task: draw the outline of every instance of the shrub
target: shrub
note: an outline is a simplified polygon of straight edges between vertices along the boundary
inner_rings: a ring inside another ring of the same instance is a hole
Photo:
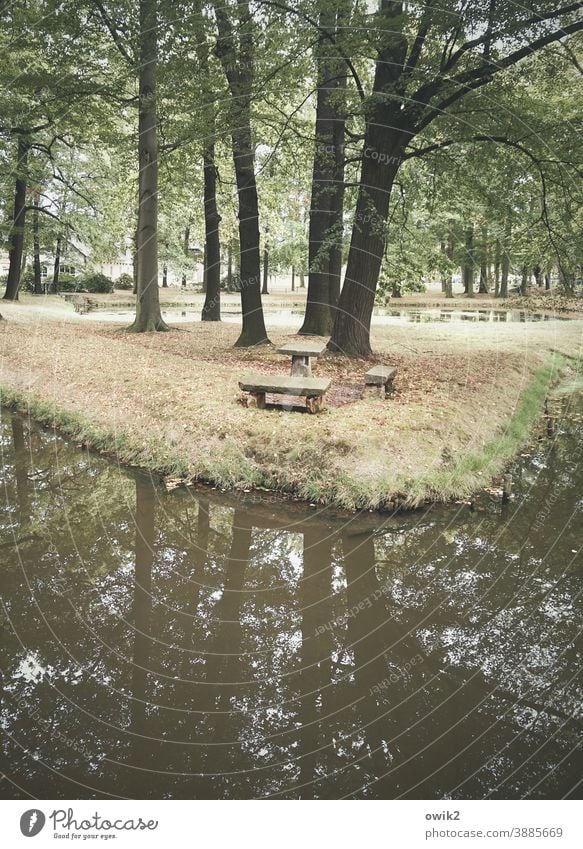
[[[77,280],[79,285],[76,290],[91,293],[111,293],[113,290],[113,281],[105,275],[98,272],[81,275]]]
[[[79,278],[76,277],[68,273],[63,272],[59,274],[58,283],[58,292],[69,292],[82,291],[79,287]]]
[[[133,290],[134,286],[134,282],[133,278],[130,274],[124,273],[114,281],[114,288],[117,290]]]

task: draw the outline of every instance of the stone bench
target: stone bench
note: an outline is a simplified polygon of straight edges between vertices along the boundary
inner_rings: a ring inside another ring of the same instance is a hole
[[[393,388],[392,384],[397,371],[395,367],[390,367],[382,365],[377,365],[368,370],[365,375],[365,386],[364,395],[380,397],[384,398],[389,395]]]
[[[239,381],[239,386],[243,393],[241,399],[243,404],[248,407],[265,408],[265,395],[270,394],[306,397],[306,409],[311,413],[316,413],[323,409],[325,399],[325,395],[331,384],[330,379],[307,377],[258,374],[249,374]]]

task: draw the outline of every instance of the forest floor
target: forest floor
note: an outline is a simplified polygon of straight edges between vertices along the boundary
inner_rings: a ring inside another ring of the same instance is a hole
[[[232,348],[239,331],[238,323],[184,322],[168,333],[135,335],[125,332],[126,326],[78,315],[58,297],[35,299],[25,296],[20,304],[2,303],[0,329],[0,390],[3,403],[29,408],[33,416],[55,424],[74,439],[115,456],[119,461],[145,467],[169,477],[204,480],[226,489],[263,488],[345,508],[390,509],[396,503],[414,507],[426,500],[460,499],[489,484],[526,441],[548,390],[561,370],[578,370],[583,340],[583,318],[567,321],[414,323],[373,326],[374,359],[398,367],[394,394],[387,400],[361,398],[364,374],[371,362],[326,355],[316,362],[313,373],[333,380],[326,411],[316,416],[280,408],[248,409],[241,406],[238,381],[248,370],[289,374],[290,359],[277,354],[276,347],[292,338],[298,327],[271,326],[269,313],[265,316],[272,345],[251,349]]]

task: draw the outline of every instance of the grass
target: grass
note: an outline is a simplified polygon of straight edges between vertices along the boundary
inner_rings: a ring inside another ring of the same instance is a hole
[[[581,344],[583,321],[516,324],[405,325],[375,328],[374,346],[380,360],[398,366],[394,397],[387,401],[358,397],[368,362],[328,356],[317,362],[317,374],[331,378],[330,408],[317,417],[279,410],[244,409],[238,402],[238,378],[247,370],[286,373],[290,365],[271,345],[249,350],[232,348],[238,332],[237,324],[185,324],[166,334],[127,334],[120,328],[85,317],[59,316],[60,302],[32,313],[28,305],[9,305],[0,332],[0,389],[2,405],[16,406],[80,443],[114,457],[118,462],[148,468],[164,476],[209,482],[224,489],[265,488],[306,500],[351,509],[383,509],[398,503],[412,508],[427,499],[442,501],[466,497],[497,475],[527,440],[549,386]],[[289,340],[295,328],[267,327],[275,346]]]

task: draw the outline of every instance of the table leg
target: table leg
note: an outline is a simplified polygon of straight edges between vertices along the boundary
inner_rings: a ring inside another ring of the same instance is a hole
[[[301,355],[302,356],[292,355],[291,376],[300,376],[311,377],[312,375],[310,357]]]

